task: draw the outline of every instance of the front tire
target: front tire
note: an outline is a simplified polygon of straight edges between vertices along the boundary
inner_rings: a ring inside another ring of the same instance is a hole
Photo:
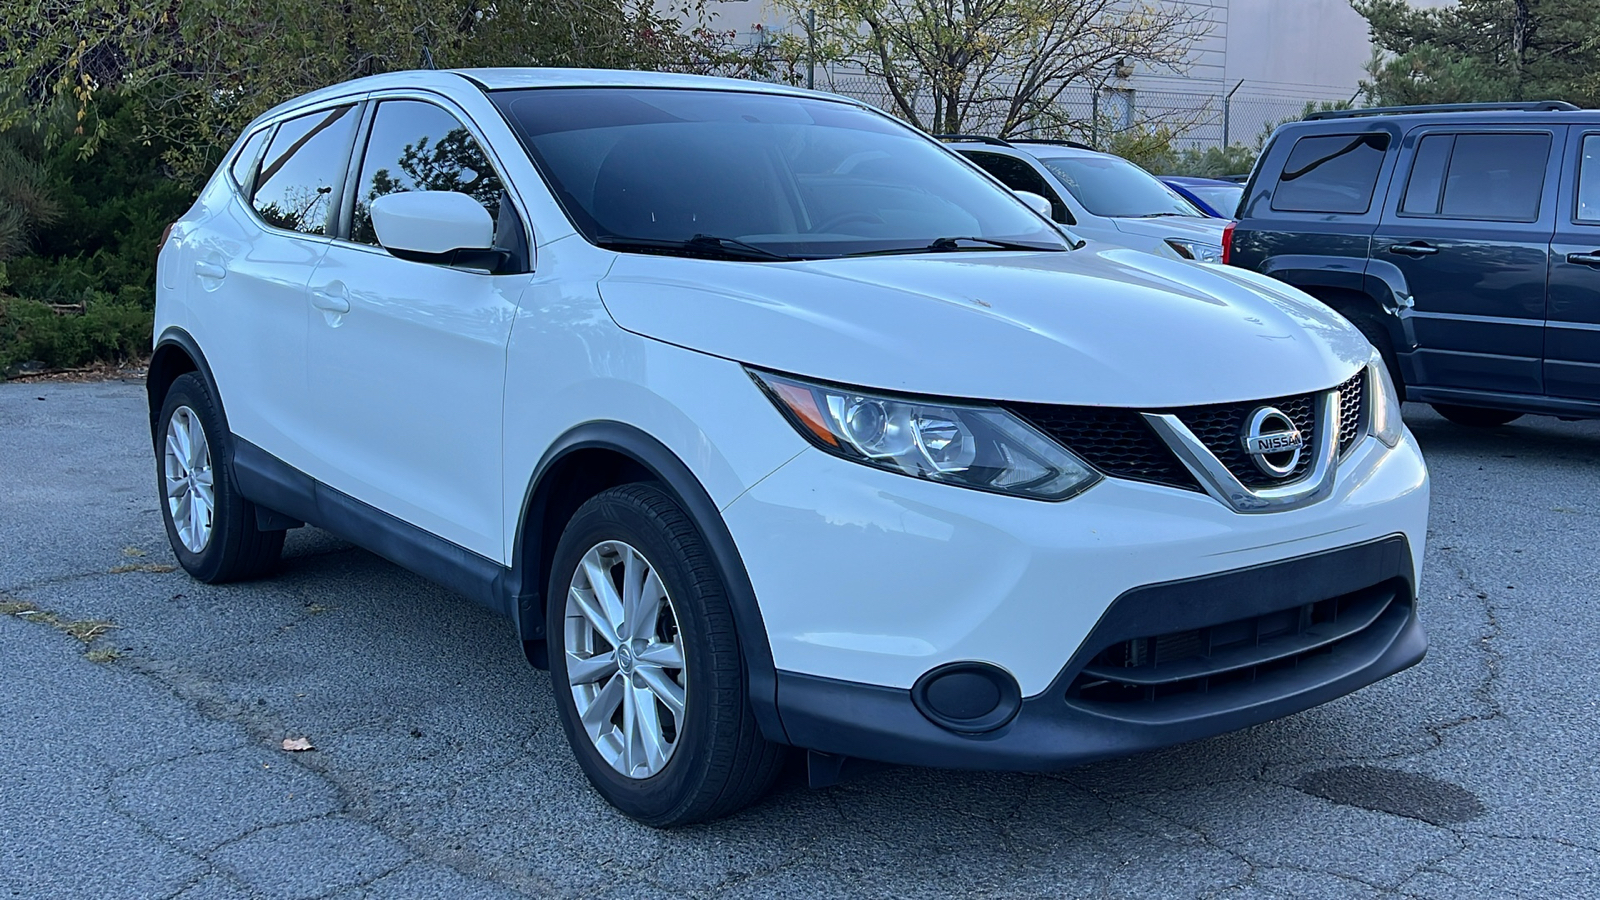
[[[1493,427],[1507,424],[1522,417],[1522,413],[1496,409],[1446,404],[1432,404],[1433,409],[1444,418],[1455,424],[1472,427]]]
[[[724,586],[698,529],[673,499],[656,485],[632,484],[605,491],[586,502],[568,523],[556,550],[547,597],[547,637],[552,685],[562,723],[577,761],[596,790],[623,813],[647,825],[669,827],[719,818],[750,804],[766,792],[782,766],[782,748],[761,736],[748,696],[731,606]]]
[[[156,423],[156,463],[163,518],[169,542],[180,564],[194,579],[210,584],[260,577],[275,567],[280,557],[285,531],[260,531],[256,526],[255,507],[239,494],[226,462],[225,442],[228,438],[216,401],[199,375],[189,372],[172,381]]]

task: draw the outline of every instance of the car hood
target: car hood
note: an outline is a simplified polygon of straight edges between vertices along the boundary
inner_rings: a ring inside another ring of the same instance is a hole
[[[1204,218],[1169,216],[1146,218],[1116,218],[1111,221],[1120,232],[1159,239],[1172,238],[1197,241],[1220,247],[1224,230],[1227,224],[1226,220],[1208,217]]]
[[[1146,407],[1252,400],[1327,389],[1347,379],[1373,352],[1363,337],[1331,310],[1296,290],[1245,270],[1182,262],[1120,247],[1052,253],[961,252],[778,263],[756,263],[620,254],[599,288],[606,307],[619,326],[638,334],[775,371],[865,387],[959,398]]]

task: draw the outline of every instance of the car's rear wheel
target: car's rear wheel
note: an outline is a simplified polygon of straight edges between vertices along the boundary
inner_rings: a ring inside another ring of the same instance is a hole
[[[194,578],[211,584],[257,577],[271,570],[279,559],[286,532],[258,530],[254,506],[240,495],[223,460],[226,432],[215,402],[201,377],[190,372],[175,379],[166,394],[157,423],[156,463],[163,518],[171,547],[183,568]]]
[[[1434,410],[1450,422],[1460,425],[1474,427],[1492,427],[1506,424],[1522,417],[1522,413],[1496,409],[1446,404],[1431,404]]]
[[[607,801],[637,820],[660,828],[726,816],[765,793],[782,765],[782,749],[760,735],[748,698],[731,607],[706,545],[691,520],[668,494],[653,485],[631,484],[605,491],[583,505],[568,524],[557,547],[549,585],[547,623],[551,677],[557,704],[571,747],[590,782]]]

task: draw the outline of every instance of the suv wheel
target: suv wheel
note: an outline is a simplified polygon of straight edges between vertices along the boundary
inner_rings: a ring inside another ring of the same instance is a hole
[[[1522,413],[1496,409],[1446,404],[1432,404],[1432,408],[1444,418],[1455,424],[1474,427],[1490,427],[1503,425],[1522,417]]]
[[[1397,393],[1398,398],[1402,401],[1406,400],[1405,386],[1391,338],[1384,324],[1374,314],[1358,309],[1352,309],[1346,304],[1340,304],[1333,309],[1358,329],[1379,352],[1384,362]]]
[[[549,585],[547,623],[552,682],[562,722],[581,768],[600,795],[627,815],[652,826],[675,826],[720,817],[751,803],[766,791],[782,766],[782,748],[762,738],[750,708],[728,596],[698,530],[673,499],[657,487],[635,483],[605,491],[583,505],[568,524],[557,547]]]
[[[225,464],[224,442],[227,437],[218,409],[202,378],[190,372],[175,379],[165,397],[158,420],[156,461],[163,518],[170,544],[182,567],[194,578],[210,584],[262,576],[277,564],[286,532],[257,530],[254,506],[240,495]]]

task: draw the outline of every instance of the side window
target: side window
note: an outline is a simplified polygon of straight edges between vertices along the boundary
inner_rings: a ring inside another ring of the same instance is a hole
[[[1053,219],[1068,224],[1074,224],[1069,211],[1056,193],[1034,167],[1022,160],[1000,154],[981,152],[962,152],[966,157],[1014,191],[1027,191],[1044,197],[1051,202]]]
[[[244,143],[229,168],[234,181],[244,193],[246,197],[250,195],[262,148],[271,130],[269,126],[253,133]]]
[[[301,116],[282,123],[263,157],[252,200],[253,206],[266,222],[276,227],[316,235],[325,234],[335,183],[344,172],[350,143],[356,123],[352,105]]]
[[[1462,134],[1456,136],[1443,191],[1440,213],[1445,218],[1531,222],[1537,220],[1551,141],[1550,134]]]
[[[1363,214],[1369,209],[1377,179],[1390,139],[1386,133],[1355,134],[1311,136],[1300,138],[1291,150],[1272,197],[1271,208],[1276,211]]]
[[[1401,213],[1413,215],[1433,215],[1437,213],[1454,135],[1428,135],[1419,143],[1401,206]]]
[[[1600,134],[1588,134],[1583,137],[1578,173],[1575,219],[1580,222],[1600,224]]]
[[[361,165],[350,240],[377,246],[378,242],[371,223],[370,203],[385,194],[419,190],[454,191],[468,194],[482,204],[498,220],[504,187],[475,138],[452,114],[430,103],[412,100],[392,100],[379,103]]]

